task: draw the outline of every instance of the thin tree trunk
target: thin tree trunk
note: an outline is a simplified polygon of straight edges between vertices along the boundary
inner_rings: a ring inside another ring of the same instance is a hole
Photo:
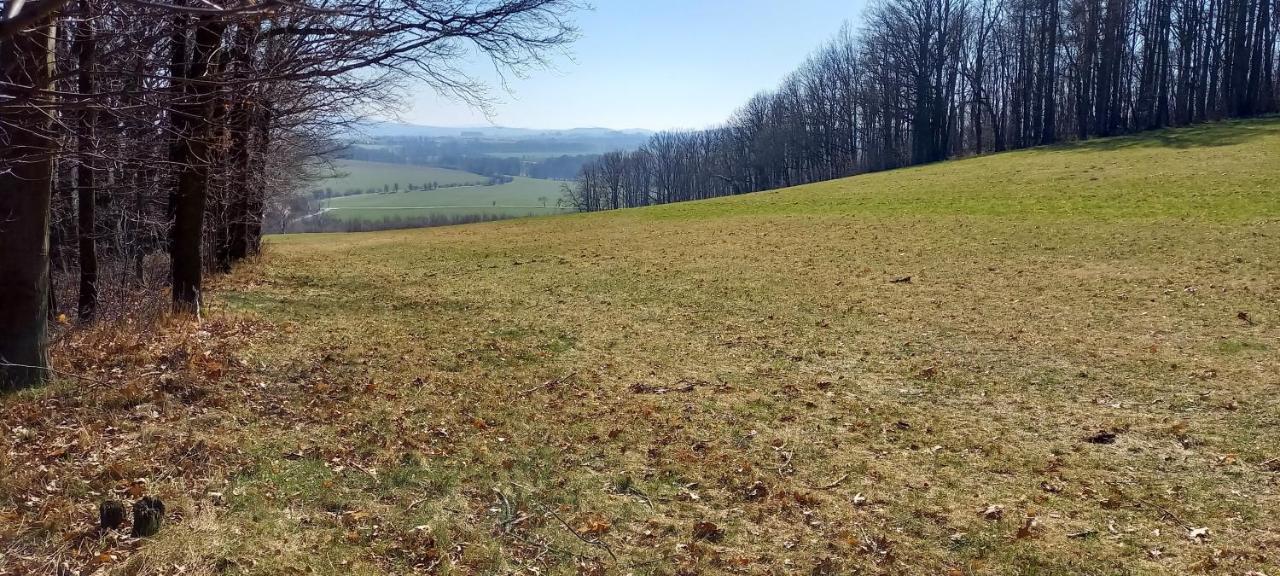
[[[247,228],[247,246],[249,254],[258,254],[261,250],[261,240],[264,215],[265,198],[264,181],[249,182],[248,194],[247,211],[249,217]],[[257,135],[257,146],[265,164],[265,158],[270,146],[271,125],[274,120],[273,114],[272,103],[268,101],[259,104],[254,116]],[[265,172],[259,168],[258,173]]]
[[[253,220],[251,196],[253,197],[252,146],[256,108],[252,95],[241,94],[237,96],[229,124],[232,180],[229,186],[230,202],[228,221],[228,239],[226,268],[247,257],[250,251],[250,225]],[[236,78],[249,78],[251,72],[259,27],[255,24],[241,24],[237,33],[233,63]]]
[[[76,180],[78,200],[78,234],[80,273],[78,312],[80,321],[92,321],[98,306],[98,262],[96,244],[96,210],[97,193],[95,172],[92,164],[94,131],[98,113],[90,106],[86,106],[80,113],[77,142],[79,156],[76,166]],[[93,70],[95,57],[95,43],[90,2],[82,0],[80,4],[80,21],[75,38],[75,51],[78,57],[79,71],[78,85],[81,94],[92,94],[94,90]]]

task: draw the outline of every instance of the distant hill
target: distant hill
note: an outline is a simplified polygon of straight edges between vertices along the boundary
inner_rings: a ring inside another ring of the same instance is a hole
[[[565,138],[569,139],[634,137],[638,139],[644,139],[651,135],[653,131],[642,129],[615,130],[607,128],[591,127],[564,129],[536,129],[495,126],[449,127],[430,126],[405,123],[381,121],[369,121],[356,126],[357,137],[373,138],[404,137],[471,138],[522,140],[532,139]]]
[[[583,162],[605,152],[634,150],[645,144],[653,134],[647,130],[618,130],[594,127],[546,130],[495,126],[459,127],[441,127],[379,121],[357,124],[345,138],[352,146],[342,154],[346,157],[359,160],[456,168],[487,174],[504,174],[566,179],[575,177]],[[516,167],[499,168],[487,165],[497,158],[517,161]],[[519,162],[541,162],[555,158],[556,166],[521,167]]]

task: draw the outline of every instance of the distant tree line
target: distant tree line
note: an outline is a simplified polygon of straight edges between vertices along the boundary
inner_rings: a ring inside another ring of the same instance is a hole
[[[514,215],[482,213],[468,214],[449,214],[432,213],[415,216],[387,215],[380,219],[342,219],[323,214],[318,214],[310,217],[270,224],[270,232],[275,233],[316,233],[339,232],[363,232],[445,226],[477,223],[519,217]]]
[[[450,168],[487,176],[525,176],[533,178],[560,180],[572,180],[577,176],[583,165],[597,157],[598,153],[566,154],[533,160],[518,156],[502,156],[497,153],[480,153],[465,150],[469,147],[449,145],[455,139],[431,137],[409,138],[378,138],[376,146],[354,145],[344,150],[340,156],[353,160]],[[530,148],[521,151],[525,153],[543,148],[536,141],[520,141],[530,143]]]
[[[48,326],[66,308],[83,323],[101,318],[113,302],[148,290],[148,262],[167,269],[167,286],[176,312],[198,313],[205,274],[224,271],[258,251],[265,219],[273,204],[284,204],[313,177],[331,151],[331,138],[364,113],[385,109],[390,86],[410,77],[472,103],[483,102],[483,85],[459,72],[449,63],[477,48],[501,68],[519,70],[543,63],[545,54],[575,37],[566,15],[578,6],[576,0],[245,0],[0,0],[0,391],[39,384],[48,376]],[[69,308],[58,295],[73,294],[75,304]]]
[[[773,91],[753,97],[722,126],[703,131],[658,133],[637,151],[607,153],[584,166],[565,196],[578,210],[599,210],[689,200],[777,188],[973,154],[1269,113],[1277,110],[1278,0],[881,0],[868,10],[865,27],[856,33],[847,26]]]
[[[425,191],[447,188],[479,186],[497,186],[507,184],[515,181],[513,176],[498,175],[486,177],[482,180],[478,180],[474,182],[449,182],[442,184],[436,181],[432,181],[421,184],[409,183],[403,187],[398,183],[384,184],[380,187],[356,188],[348,188],[341,190],[335,190],[330,187],[312,189],[309,194],[311,198],[318,200],[340,197],[369,194],[394,194],[402,192]]]
[[[574,180],[585,165],[599,157],[598,154],[591,155],[563,155],[555,157],[550,157],[526,164],[524,175],[533,178],[557,180]]]
[[[619,149],[634,149],[645,142],[645,134],[616,132],[610,133],[593,133],[589,131],[569,130],[557,134],[510,136],[380,136],[361,141],[372,146],[362,146],[366,150],[391,150],[410,163],[419,163],[423,161],[444,156],[461,157],[511,157],[596,154]]]

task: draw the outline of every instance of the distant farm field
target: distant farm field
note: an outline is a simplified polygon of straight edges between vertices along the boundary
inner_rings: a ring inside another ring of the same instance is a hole
[[[518,177],[505,184],[483,184],[489,180],[481,175],[424,166],[408,166],[372,163],[348,163],[358,171],[358,182],[382,182],[394,188],[392,192],[367,193],[363,195],[334,197],[325,202],[325,217],[342,220],[379,220],[393,216],[408,219],[431,215],[467,216],[474,215],[513,217],[558,214],[567,210],[557,206],[561,191],[561,183],[552,180]],[[449,175],[466,185],[425,189],[419,188],[425,177],[443,178]],[[415,183],[416,189],[407,189],[410,182]]]
[[[339,160],[336,164],[336,172],[340,176],[323,180],[312,187],[321,190],[327,189],[340,194],[352,190],[365,190],[399,186],[400,190],[407,190],[410,184],[419,187],[432,185],[443,186],[482,184],[488,181],[488,177],[464,171],[434,167],[349,160]]]

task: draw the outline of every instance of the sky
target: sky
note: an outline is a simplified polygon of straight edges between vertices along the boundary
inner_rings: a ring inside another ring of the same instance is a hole
[[[586,127],[622,129],[701,129],[721,122],[754,94],[774,87],[846,22],[859,23],[864,5],[861,0],[594,0],[594,9],[576,13],[574,19],[582,37],[563,55],[555,55],[551,69],[534,69],[523,78],[508,78],[506,90],[497,84],[491,65],[476,54],[461,68],[492,85],[490,96],[497,99],[489,118],[477,110],[437,95],[427,87],[412,89],[398,120],[418,124],[440,126],[499,126],[551,129]]]

